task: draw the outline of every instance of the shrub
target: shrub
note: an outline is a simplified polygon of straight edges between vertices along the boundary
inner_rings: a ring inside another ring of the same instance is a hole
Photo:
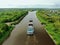
[[[9,30],[9,26],[3,23],[0,23],[0,30],[8,31]]]

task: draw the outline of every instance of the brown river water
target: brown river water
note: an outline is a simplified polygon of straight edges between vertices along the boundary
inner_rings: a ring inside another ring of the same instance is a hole
[[[26,15],[22,21],[18,24],[17,24],[11,33],[11,35],[9,37],[2,45],[55,45],[55,44],[46,31],[43,27],[40,22],[37,18],[36,15],[36,11],[32,11],[34,12],[29,12],[28,15]],[[27,32],[26,34],[29,22],[29,20],[33,19],[31,20],[33,20],[33,25],[35,32],[36,33],[32,36],[27,36]]]

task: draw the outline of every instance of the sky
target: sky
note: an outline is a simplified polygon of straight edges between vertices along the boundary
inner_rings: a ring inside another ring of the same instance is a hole
[[[60,8],[60,0],[0,0],[0,8]]]

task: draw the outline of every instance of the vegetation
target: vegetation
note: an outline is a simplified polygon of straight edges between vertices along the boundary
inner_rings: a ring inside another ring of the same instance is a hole
[[[38,18],[41,22],[41,24],[43,24],[45,28],[46,28],[48,32],[52,37],[52,38],[56,43],[56,45],[60,45],[60,10],[56,9],[40,9],[42,10],[38,10],[37,13],[36,13]]]
[[[14,27],[15,24],[17,24],[27,15],[28,11],[27,10],[17,9],[0,9],[0,44],[7,38]],[[9,23],[10,23],[10,25],[6,24]]]

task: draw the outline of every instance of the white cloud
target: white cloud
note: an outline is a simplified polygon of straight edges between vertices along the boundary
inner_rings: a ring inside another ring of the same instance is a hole
[[[28,5],[26,6],[30,7],[32,5],[54,5],[58,3],[58,1],[60,5],[60,0],[0,0],[0,8],[5,8],[3,7],[7,8],[11,8],[14,7],[12,8],[17,7]]]

